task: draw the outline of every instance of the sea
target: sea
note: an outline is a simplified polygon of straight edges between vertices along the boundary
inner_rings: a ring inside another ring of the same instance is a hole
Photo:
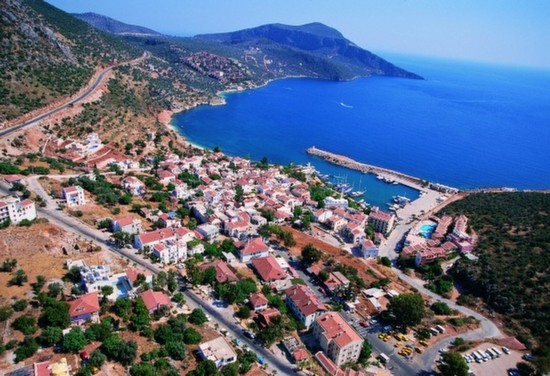
[[[259,160],[266,156],[271,164],[313,164],[321,173],[329,175],[333,181],[346,182],[356,190],[365,190],[364,201],[384,209],[396,194],[415,200],[419,193],[410,187],[385,183],[374,176],[332,165],[318,158],[306,154],[306,149],[311,146],[350,157],[358,161],[398,171],[434,182],[463,189],[502,187],[522,189],[550,189],[550,69],[505,66],[400,55],[383,56],[396,65],[423,76],[426,80],[417,80],[383,77],[361,78],[345,82],[298,78],[276,80],[261,88],[224,95],[228,104],[221,106],[201,106],[175,116],[171,122],[189,142],[208,148],[220,147],[226,154]]]

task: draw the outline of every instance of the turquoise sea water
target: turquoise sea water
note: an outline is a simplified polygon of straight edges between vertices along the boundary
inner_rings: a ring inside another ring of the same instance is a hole
[[[203,106],[175,116],[174,123],[189,141],[210,148],[218,145],[229,155],[249,156],[257,161],[266,155],[271,163],[313,163],[321,172],[343,177],[357,189],[366,189],[365,201],[382,206],[396,194],[416,199],[416,192],[400,185],[387,185],[372,176],[333,166],[305,153],[307,147],[312,146],[348,156],[357,160],[460,188],[505,187],[540,189],[550,188],[550,70],[527,69],[398,56],[388,60],[425,77],[425,81],[378,77],[359,79],[347,83],[308,79],[288,79],[276,81],[259,89],[226,95],[227,106]]]

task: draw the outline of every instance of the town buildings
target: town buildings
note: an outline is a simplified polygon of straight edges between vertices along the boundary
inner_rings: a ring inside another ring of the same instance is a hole
[[[62,199],[65,204],[69,208],[86,204],[84,189],[79,186],[70,186],[62,189]]]
[[[239,258],[241,262],[247,263],[254,258],[268,257],[270,248],[263,241],[260,237],[256,237],[258,238],[253,238],[246,243],[238,252]]]
[[[376,232],[382,233],[386,237],[392,230],[394,225],[395,217],[393,214],[380,211],[374,211],[369,214],[368,219],[368,224],[372,225]]]
[[[325,307],[318,299],[312,290],[308,287],[303,285],[298,284],[292,286],[285,291],[286,297],[286,303],[293,314],[308,330],[316,318],[326,311]]]
[[[201,358],[205,360],[210,360],[214,362],[218,368],[237,361],[237,355],[229,344],[228,344],[223,337],[219,337],[210,341],[200,344],[198,348],[198,353]]]
[[[77,298],[69,303],[69,313],[71,324],[77,325],[81,325],[87,321],[99,322],[99,310],[100,312],[99,296],[98,292],[93,292],[86,294],[82,295]]]
[[[359,356],[363,342],[363,340],[355,330],[343,319],[339,313],[335,312],[327,312],[316,319],[313,325],[313,334],[325,354],[338,366],[350,362],[356,362]]]
[[[12,223],[17,224],[24,220],[28,220],[30,221],[36,218],[36,209],[35,205],[33,201],[29,199],[19,200],[21,199],[8,196],[0,199],[0,223],[8,220]]]

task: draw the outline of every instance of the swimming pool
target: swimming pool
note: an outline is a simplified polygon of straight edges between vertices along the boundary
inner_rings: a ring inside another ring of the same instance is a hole
[[[437,226],[437,224],[432,222],[430,222],[428,223],[422,224],[419,229],[419,235],[420,235],[428,239],[430,239],[433,232]]]

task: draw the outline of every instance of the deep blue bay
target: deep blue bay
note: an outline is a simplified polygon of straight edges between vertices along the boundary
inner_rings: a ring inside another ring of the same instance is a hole
[[[348,156],[359,161],[403,172],[418,177],[464,189],[487,187],[512,187],[522,189],[550,189],[550,70],[498,66],[399,56],[388,59],[398,65],[425,77],[426,81],[379,77],[358,79],[350,82],[336,82],[308,79],[287,79],[275,81],[262,88],[226,95],[227,104],[223,106],[202,106],[176,116],[172,122],[190,142],[209,148],[219,145],[228,155],[248,156],[256,161],[267,155],[270,162],[282,164],[312,162],[322,173],[343,176],[358,189],[367,189],[366,202],[382,206],[394,195],[417,196],[416,191],[400,185],[389,185],[379,181],[373,176],[331,165],[304,152],[311,146]]]

